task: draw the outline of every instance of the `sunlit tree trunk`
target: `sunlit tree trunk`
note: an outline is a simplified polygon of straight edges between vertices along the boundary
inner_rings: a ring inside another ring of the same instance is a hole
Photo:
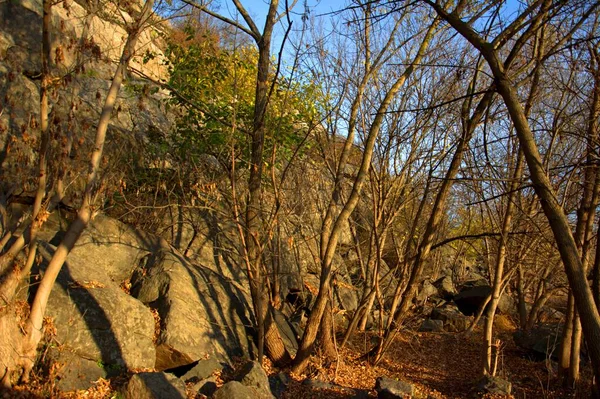
[[[590,354],[596,379],[600,381],[600,316],[594,302],[592,293],[585,274],[578,249],[567,217],[564,212],[561,204],[558,200],[549,178],[543,165],[539,151],[519,98],[515,85],[507,75],[507,69],[500,60],[498,52],[494,46],[485,40],[468,24],[461,20],[457,14],[449,13],[438,4],[428,0],[424,0],[445,20],[474,46],[485,58],[493,74],[497,90],[502,97],[512,120],[526,160],[535,191],[552,230],[573,294],[575,303],[580,315],[584,334],[589,344]],[[582,18],[586,18],[597,8],[599,4],[592,4]],[[534,33],[528,30],[523,35]]]
[[[148,0],[144,5],[142,10],[128,30],[129,34],[123,49],[121,57],[106,97],[96,132],[94,150],[91,156],[84,195],[76,218],[70,225],[63,239],[59,245],[50,261],[34,297],[30,314],[27,320],[25,329],[26,333],[25,342],[23,346],[25,360],[22,380],[27,381],[34,361],[37,348],[43,333],[43,320],[48,299],[59,272],[68,255],[92,217],[93,200],[99,187],[98,177],[106,133],[111,116],[128,64],[134,54],[136,44],[140,35],[152,14],[153,0]]]

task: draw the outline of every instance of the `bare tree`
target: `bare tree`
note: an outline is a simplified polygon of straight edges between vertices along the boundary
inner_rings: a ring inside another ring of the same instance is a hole
[[[341,184],[348,158],[352,148],[358,121],[359,107],[363,99],[364,91],[375,73],[379,71],[379,64],[393,44],[394,33],[400,24],[395,24],[392,34],[379,53],[372,58],[368,42],[371,7],[369,3],[358,3],[365,12],[365,41],[364,73],[361,78],[356,95],[351,106],[346,140],[337,165],[333,193],[324,219],[320,237],[320,256],[321,268],[319,292],[310,313],[307,324],[294,364],[293,370],[300,373],[305,368],[319,330],[321,321],[328,302],[333,268],[333,259],[342,229],[357,205],[362,191],[363,186],[367,179],[376,140],[382,128],[385,114],[399,91],[414,71],[425,55],[437,29],[438,20],[432,21],[424,32],[418,48],[404,70],[394,79],[377,106],[373,120],[368,126],[358,170],[354,179],[347,199],[342,202],[341,208],[338,212],[338,203],[341,193]]]
[[[567,218],[543,166],[539,150],[522,106],[514,84],[510,79],[509,70],[506,66],[506,61],[502,62],[499,49],[507,44],[507,39],[515,34],[520,24],[530,18],[530,25],[519,37],[515,43],[521,43],[534,35],[537,27],[548,20],[542,15],[553,15],[545,12],[533,13],[538,7],[554,11],[566,6],[565,1],[552,4],[547,1],[535,1],[518,16],[516,20],[495,37],[491,42],[486,40],[472,28],[470,24],[462,20],[458,12],[449,12],[439,4],[425,0],[436,12],[477,49],[486,60],[494,77],[496,88],[503,99],[513,122],[526,160],[534,187],[553,232],[573,293],[575,302],[580,314],[584,334],[590,345],[590,351],[596,379],[600,379],[600,321],[600,315],[595,305],[591,289],[586,278],[578,249]],[[575,18],[571,17],[572,23],[568,36],[597,9],[598,4],[593,4],[588,7],[582,8],[580,14]],[[514,57],[514,45],[506,60]]]

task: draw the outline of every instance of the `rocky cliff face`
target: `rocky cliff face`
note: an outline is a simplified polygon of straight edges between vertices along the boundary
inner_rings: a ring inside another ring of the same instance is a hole
[[[119,21],[132,19],[128,12],[107,4],[66,1],[53,8],[51,36],[52,50],[51,66],[53,77],[50,99],[50,118],[54,161],[61,153],[68,152],[60,167],[70,168],[74,181],[86,159],[104,98],[127,34]],[[0,162],[3,172],[2,190],[9,193],[19,189],[31,190],[35,182],[35,153],[38,149],[41,64],[42,7],[41,0],[0,1],[0,109]],[[106,152],[107,160],[117,165],[127,159],[133,151],[146,143],[149,131],[169,132],[172,118],[161,107],[167,93],[159,91],[150,93],[148,82],[140,80],[131,73],[124,83],[110,125]],[[145,32],[138,43],[137,55],[131,63],[132,68],[138,70],[156,80],[167,78],[162,56],[161,24]],[[113,171],[113,179],[119,178]]]

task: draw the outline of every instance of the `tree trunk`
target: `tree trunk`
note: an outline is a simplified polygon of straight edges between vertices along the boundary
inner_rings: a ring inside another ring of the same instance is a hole
[[[121,58],[106,97],[96,132],[94,150],[91,156],[88,175],[82,203],[79,209],[77,217],[70,225],[63,239],[57,248],[45,271],[31,306],[31,311],[26,323],[27,341],[24,345],[25,355],[29,359],[23,370],[23,380],[27,381],[35,358],[35,354],[43,333],[43,321],[48,299],[57,277],[68,255],[92,217],[93,200],[98,187],[98,177],[108,125],[127,67],[134,53],[136,44],[145,24],[151,16],[154,0],[149,0],[145,3],[140,15],[131,28],[122,52]]]
[[[492,290],[491,299],[487,309],[484,326],[484,340],[486,355],[483,372],[484,375],[494,375],[492,370],[493,366],[493,341],[493,324],[497,307],[499,303],[502,292],[502,283],[506,258],[508,239],[511,227],[515,200],[523,172],[524,162],[524,158],[520,149],[517,149],[518,155],[515,170],[509,188],[509,192],[501,233],[498,251],[495,268],[494,280],[492,286]]]
[[[458,172],[464,154],[468,147],[469,142],[480,120],[492,99],[493,93],[487,92],[478,105],[473,115],[468,121],[464,119],[463,135],[460,139],[453,157],[437,195],[424,232],[415,257],[408,282],[401,299],[399,307],[392,316],[389,325],[382,340],[372,351],[375,355],[373,360],[375,364],[379,362],[395,336],[395,330],[399,329],[417,289],[417,284],[433,244],[433,239],[441,220],[454,178]]]
[[[293,370],[297,373],[302,372],[306,366],[308,358],[311,352],[326,304],[326,294],[331,287],[331,275],[333,258],[338,242],[342,227],[358,203],[363,185],[366,180],[372,157],[376,139],[384,121],[384,116],[396,94],[404,84],[406,80],[413,72],[416,64],[420,62],[432,38],[439,21],[436,19],[429,28],[412,63],[408,66],[404,72],[394,83],[379,106],[373,122],[369,129],[359,169],[349,197],[347,201],[333,224],[327,239],[320,240],[326,247],[321,249],[321,275],[319,291],[314,306],[308,319],[306,329],[294,362]],[[351,139],[347,138],[346,143]],[[324,227],[324,231],[329,230]]]
[[[524,281],[523,268],[519,264],[517,272],[518,273],[517,278],[517,287],[518,301],[519,325],[522,330],[526,330],[527,320],[527,312],[525,294],[524,285]]]
[[[325,311],[323,315],[320,332],[320,340],[321,348],[325,357],[329,360],[335,360],[338,355],[335,343],[335,335],[333,315],[333,310],[332,303],[330,298],[327,302]]]
[[[455,14],[449,14],[440,5],[427,0],[430,5],[449,23],[475,47],[479,50],[489,64],[498,92],[502,97],[507,108],[523,150],[535,191],[552,230],[573,294],[575,303],[580,314],[583,331],[589,346],[594,372],[596,379],[600,381],[600,315],[595,305],[590,287],[587,282],[577,247],[567,218],[560,203],[557,198],[545,169],[536,143],[518,96],[515,86],[506,74],[505,66],[501,63],[493,46],[483,40],[469,25],[464,22]]]
[[[574,305],[574,298],[571,291],[569,289],[567,305],[567,308],[561,341],[558,369],[558,374],[565,386],[568,384],[568,379],[570,364],[572,343],[574,312],[575,312]]]

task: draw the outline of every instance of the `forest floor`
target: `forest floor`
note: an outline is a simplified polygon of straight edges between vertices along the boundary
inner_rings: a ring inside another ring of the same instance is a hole
[[[357,333],[347,346],[339,350],[338,361],[323,362],[319,356],[314,356],[306,375],[290,375],[283,371],[289,378],[287,387],[282,397],[286,399],[325,398],[331,399],[376,397],[375,384],[377,377],[384,376],[405,381],[415,385],[417,399],[498,398],[503,396],[483,395],[476,391],[482,359],[481,331],[477,329],[472,333],[426,333],[404,330],[397,335],[394,343],[379,365],[373,366],[361,357],[377,339],[372,333]],[[551,399],[566,398],[589,398],[591,374],[590,366],[584,364],[582,368],[582,383],[577,392],[560,389],[556,379],[556,362],[535,360],[526,352],[515,345],[512,338],[514,326],[509,320],[500,316],[496,325],[496,335],[502,342],[501,356],[498,363],[498,375],[512,383],[513,394],[510,398],[522,399],[545,398]],[[7,396],[6,392],[1,398],[119,398],[117,392],[126,382],[129,377],[125,375],[111,380],[100,380],[91,390],[65,394],[58,393],[49,381],[37,380],[27,386],[19,386]],[[227,381],[233,374],[233,370],[216,376],[218,386]],[[274,375],[282,372],[264,361],[268,373]],[[318,382],[313,384],[302,383],[308,378]],[[198,399],[204,396],[191,394],[189,398]]]
[[[451,333],[425,333],[406,331],[399,333],[394,344],[379,365],[373,367],[365,360],[359,360],[373,337],[366,334],[358,334],[348,347],[341,350],[339,358],[343,360],[315,370],[315,378],[336,384],[340,388],[318,389],[301,384],[302,378],[295,376],[283,397],[287,399],[312,398],[350,398],[354,396],[347,388],[367,391],[370,397],[376,397],[375,382],[378,377],[385,376],[409,382],[415,386],[418,398],[428,399],[491,398],[504,396],[481,395],[476,389],[482,362],[482,333],[477,328],[472,334]],[[512,338],[514,326],[506,320],[496,326],[497,334],[503,345],[501,356],[498,363],[498,375],[512,383],[512,398],[520,399],[539,398],[589,398],[591,374],[590,366],[582,366],[582,383],[577,392],[561,389],[556,376],[556,363],[548,361],[537,361],[526,352],[515,345]]]

